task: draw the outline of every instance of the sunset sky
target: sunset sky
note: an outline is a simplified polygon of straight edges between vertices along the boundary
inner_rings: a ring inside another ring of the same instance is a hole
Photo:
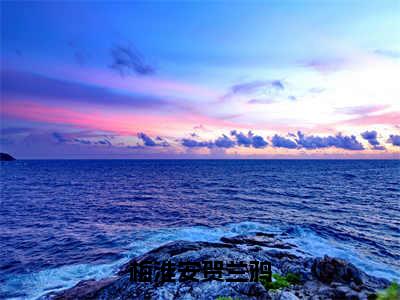
[[[5,2],[1,1],[1,121],[0,150],[21,158],[400,158],[400,1],[279,1],[209,1],[96,2]]]

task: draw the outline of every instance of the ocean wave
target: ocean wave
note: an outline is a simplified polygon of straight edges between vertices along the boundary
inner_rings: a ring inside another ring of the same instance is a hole
[[[12,299],[34,299],[46,293],[72,287],[80,281],[88,278],[101,279],[110,276],[116,272],[118,268],[132,258],[164,244],[175,240],[218,242],[222,236],[229,237],[244,234],[250,234],[258,232],[270,232],[274,233],[286,232],[290,241],[305,252],[314,256],[321,256],[326,254],[330,256],[342,258],[347,260],[366,272],[373,275],[391,280],[400,280],[400,272],[391,266],[375,261],[370,257],[365,256],[350,245],[336,239],[321,236],[311,229],[298,226],[274,226],[267,224],[252,222],[240,222],[217,227],[199,226],[176,228],[166,228],[134,231],[131,235],[131,241],[126,252],[122,253],[122,258],[116,260],[109,263],[97,264],[81,264],[67,265],[56,268],[51,268],[28,274],[16,275],[5,279],[0,289],[0,297]]]

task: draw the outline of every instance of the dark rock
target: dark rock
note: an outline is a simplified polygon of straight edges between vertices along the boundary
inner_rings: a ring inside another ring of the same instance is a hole
[[[283,251],[276,250],[270,249],[272,250],[266,250],[265,252],[268,256],[273,257],[279,259],[287,258],[292,260],[295,259],[299,258],[299,257],[291,253]]]
[[[72,299],[95,299],[100,294],[102,290],[111,285],[117,278],[113,277],[98,281],[94,280],[87,280],[79,282],[76,286],[70,289],[57,293],[53,293],[47,294],[49,298],[57,300]]]
[[[287,243],[283,242],[275,237],[275,235],[266,234],[262,235],[258,233],[252,236],[247,236],[241,235],[233,237],[225,237],[221,238],[222,242],[230,244],[239,245],[261,246],[271,248],[286,249],[290,249],[295,247],[294,245]]]
[[[121,268],[117,275],[122,275],[128,273],[131,267],[134,262],[149,261],[157,262],[169,260],[173,257],[190,251],[196,251],[200,250],[204,248],[233,248],[233,246],[228,244],[221,243],[199,242],[177,241],[169,243],[162,246],[152,250],[139,257],[135,258]]]
[[[0,153],[0,161],[12,161],[16,160],[15,158],[10,155],[6,153]]]
[[[255,235],[258,236],[262,236],[266,237],[273,238],[277,236],[277,234],[272,233],[256,232]]]
[[[348,283],[353,282],[358,285],[363,284],[362,275],[360,271],[352,264],[340,259],[325,256],[324,258],[316,258],[312,266],[312,271],[315,276],[322,282],[329,284],[334,281]]]
[[[72,288],[59,292],[52,292],[42,297],[42,299],[142,299],[173,299],[177,300],[190,299],[215,299],[221,296],[243,299],[287,300],[306,299],[365,299],[376,291],[389,285],[388,281],[370,276],[358,269],[350,263],[343,260],[326,256],[322,258],[314,258],[310,256],[296,255],[286,251],[297,252],[296,246],[284,242],[284,236],[258,233],[250,236],[240,236],[221,239],[222,243],[177,241],[166,244],[133,259],[121,268],[119,272],[113,277],[97,281],[91,280],[82,281]],[[274,272],[283,275],[294,273],[300,275],[301,283],[277,291],[267,290],[260,282],[248,282],[249,274],[235,276],[247,279],[245,282],[206,281],[199,275],[200,282],[179,282],[179,273],[175,271],[176,282],[168,283],[160,281],[160,271],[155,269],[153,282],[144,283],[130,282],[130,266],[135,262],[145,261],[160,262],[168,260],[175,264],[184,261],[202,261],[209,260],[232,261],[270,261]],[[287,244],[294,249],[284,251],[270,246]]]

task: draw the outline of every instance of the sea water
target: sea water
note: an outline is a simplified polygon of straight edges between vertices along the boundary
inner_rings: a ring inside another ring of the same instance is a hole
[[[39,160],[23,160],[0,164],[0,298],[33,299],[48,292],[71,287],[82,279],[108,277],[132,257],[172,240],[218,241],[220,237],[263,231],[276,232],[285,231],[290,233],[292,241],[312,255],[327,254],[347,259],[368,273],[393,280],[400,280],[400,161],[388,160]]]

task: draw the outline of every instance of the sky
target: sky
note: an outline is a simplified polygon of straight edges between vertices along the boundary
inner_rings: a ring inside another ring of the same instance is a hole
[[[84,158],[297,158],[400,158],[400,1],[328,1],[293,1],[148,1],[144,2],[88,1],[1,2],[1,74],[0,151],[9,153],[18,158],[38,159],[49,158],[75,159]]]

